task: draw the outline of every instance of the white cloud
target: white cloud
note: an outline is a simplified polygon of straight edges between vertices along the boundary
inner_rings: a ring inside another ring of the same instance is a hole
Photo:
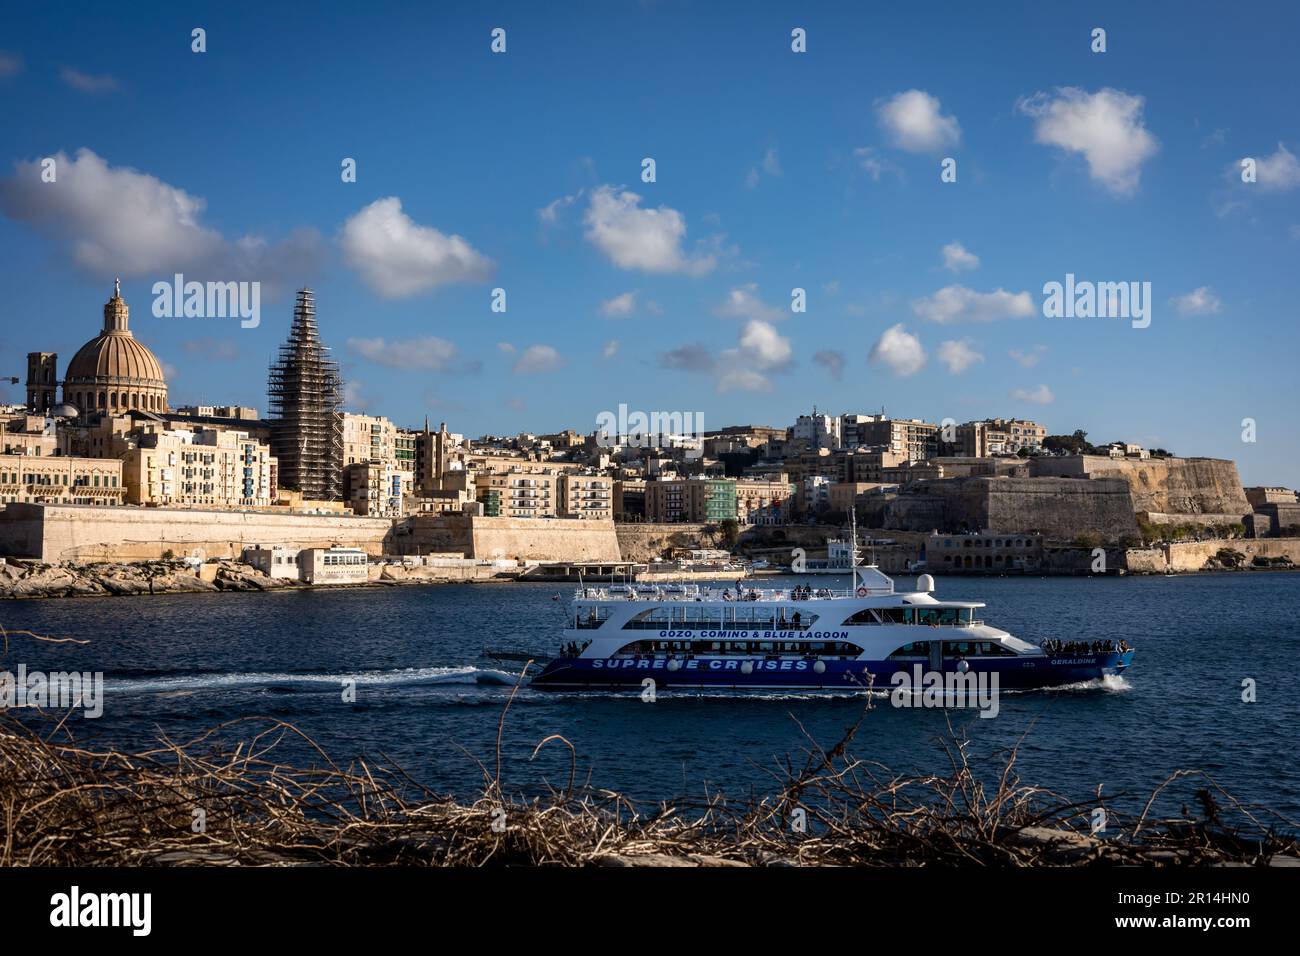
[[[403,212],[399,197],[386,197],[369,204],[346,221],[341,232],[340,240],[345,259],[356,270],[371,289],[384,298],[405,298],[449,283],[483,281],[492,275],[494,263],[471,247],[467,241],[458,235],[447,235],[432,227],[419,225]]]
[[[869,355],[869,362],[884,364],[900,377],[910,376],[921,370],[926,365],[927,357],[919,339],[906,331],[903,324],[899,323],[886,330],[872,348]]]
[[[1175,297],[1172,301],[1179,314],[1185,316],[1212,314],[1220,311],[1222,303],[1210,287],[1203,286],[1183,295]]]
[[[960,128],[955,116],[941,114],[939,100],[925,91],[913,89],[897,94],[877,107],[878,121],[896,147],[909,151],[926,153],[935,152],[960,142]]]
[[[745,183],[746,187],[752,189],[756,188],[764,174],[770,177],[780,177],[782,172],[777,151],[774,147],[769,147],[760,163],[751,167],[746,176]]]
[[[984,361],[984,356],[978,352],[974,350],[969,339],[949,340],[942,342],[936,353],[939,361],[946,365],[952,374],[959,374],[971,366]]]
[[[1011,393],[1011,397],[1019,401],[1035,404],[1046,405],[1054,401],[1054,396],[1047,384],[1041,384],[1033,390],[1017,389]]]
[[[879,182],[883,175],[891,174],[903,179],[903,173],[902,169],[885,157],[872,147],[859,147],[854,150],[854,155],[858,160],[861,166],[871,177],[874,182]]]
[[[514,366],[514,373],[532,373],[552,371],[558,368],[563,364],[563,360],[556,349],[548,345],[533,345],[523,351]]]
[[[754,319],[746,323],[739,340],[739,353],[759,368],[764,370],[780,368],[788,364],[792,356],[792,347],[789,339],[779,334],[773,325],[765,321]]]
[[[661,354],[659,360],[660,367],[699,372],[714,372],[717,377],[717,390],[724,393],[731,391],[766,391],[772,387],[767,373],[783,371],[791,365],[793,350],[789,339],[779,334],[774,326],[762,320],[750,320],[745,325],[739,337],[736,347],[724,350],[715,358],[706,347],[700,344],[689,344]]]
[[[1009,351],[1008,355],[1022,367],[1027,368],[1032,368],[1038,364],[1043,354],[1046,350],[1046,346],[1040,344],[1035,346],[1029,350],[1020,350],[1014,349]]]
[[[546,206],[538,210],[538,217],[545,225],[553,225],[557,223],[561,212],[579,199],[583,194],[583,190],[579,190],[577,193],[561,197],[554,200]]]
[[[1288,191],[1300,185],[1300,161],[1279,141],[1277,151],[1270,155],[1256,158],[1256,183],[1261,189],[1271,191]],[[1239,162],[1229,169],[1229,175],[1239,180],[1242,168]]]
[[[620,345],[619,341],[615,339],[606,342],[602,350],[602,358],[607,360],[612,358],[618,352]]]
[[[314,230],[300,229],[278,244],[253,235],[228,240],[216,230],[201,224],[207,201],[149,175],[128,167],[113,167],[89,149],[80,149],[72,159],[61,151],[53,155],[56,183],[42,183],[40,160],[16,163],[13,176],[0,180],[0,212],[62,245],[76,265],[97,277],[170,277],[176,271],[195,281],[262,281],[264,295],[299,286],[314,273],[322,256],[321,238]]]
[[[1035,138],[1037,142],[1081,154],[1087,162],[1090,176],[1114,194],[1127,195],[1135,191],[1139,183],[1142,164],[1158,152],[1158,141],[1145,127],[1143,118],[1144,98],[1108,88],[1092,94],[1075,87],[1058,88],[1055,96],[1040,92],[1017,103],[1018,109],[1035,120]]]
[[[844,354],[836,350],[820,350],[814,354],[813,361],[827,370],[833,380],[841,381],[845,362]]]
[[[633,290],[618,295],[601,303],[599,309],[602,314],[608,317],[625,317],[630,315],[635,311],[637,291]]]
[[[758,297],[758,287],[756,283],[750,283],[730,290],[725,301],[713,310],[715,315],[726,318],[735,318],[756,319],[766,322],[778,321],[786,317],[786,313],[777,307],[766,304]]]
[[[944,262],[944,268],[955,273],[973,270],[979,267],[980,261],[978,256],[968,251],[960,242],[954,241],[943,246],[942,251]]]
[[[948,324],[966,321],[977,322],[992,321],[1009,318],[1024,318],[1034,315],[1034,302],[1028,291],[1012,293],[999,288],[991,292],[981,293],[960,285],[952,285],[939,290],[928,297],[915,300],[911,303],[913,311],[918,317],[940,324]]]
[[[517,351],[516,347],[511,343],[507,341],[501,341],[503,342],[498,342],[497,347],[500,352],[506,355],[514,355]]]
[[[406,340],[387,340],[381,337],[347,339],[346,345],[349,350],[376,364],[396,369],[413,370],[446,371],[477,368],[477,363],[460,362],[455,344],[435,336],[426,336]]]
[[[81,92],[93,95],[97,95],[114,91],[119,88],[119,82],[112,76],[107,74],[97,75],[88,74],[71,67],[64,67],[61,71],[61,76],[66,85]]]
[[[639,195],[606,185],[593,191],[585,217],[587,239],[618,267],[656,273],[680,273],[701,276],[716,267],[716,258],[711,254],[686,255],[681,247],[686,235],[685,217],[670,207],[641,208]]]

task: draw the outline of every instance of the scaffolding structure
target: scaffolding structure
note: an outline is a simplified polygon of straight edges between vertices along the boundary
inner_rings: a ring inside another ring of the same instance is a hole
[[[304,499],[334,501],[340,499],[343,450],[341,405],[342,383],[337,362],[329,357],[329,349],[322,345],[317,328],[313,291],[301,288],[297,293],[293,322],[288,339],[279,349],[279,359],[269,368],[268,389],[272,452],[278,460],[278,486],[301,492]]]

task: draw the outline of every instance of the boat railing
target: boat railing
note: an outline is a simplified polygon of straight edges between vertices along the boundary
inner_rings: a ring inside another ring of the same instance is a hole
[[[657,587],[635,586],[597,587],[590,586],[575,589],[574,598],[580,600],[660,602],[673,601],[712,603],[730,602],[735,603],[757,602],[762,603],[795,603],[810,600],[846,599],[858,597],[886,595],[894,593],[892,588],[861,586],[857,588],[815,588],[797,591],[793,588],[742,588],[739,594],[734,588],[693,586],[665,586]]]

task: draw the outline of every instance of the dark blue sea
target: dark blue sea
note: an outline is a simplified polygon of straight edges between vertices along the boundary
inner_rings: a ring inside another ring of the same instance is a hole
[[[499,719],[515,675],[481,658],[485,645],[528,645],[549,653],[558,646],[567,598],[552,585],[492,584],[230,594],[84,598],[0,603],[0,625],[90,643],[50,645],[13,637],[0,669],[103,671],[106,685],[104,716],[94,721],[74,715],[68,725],[81,740],[144,748],[163,735],[180,742],[235,717],[267,717],[292,722],[340,762],[359,755],[381,765],[396,764],[429,788],[462,797],[476,796],[492,763]],[[1232,794],[1300,819],[1300,678],[1300,573],[1280,572],[1120,578],[939,578],[938,597],[987,601],[985,619],[1026,639],[1124,638],[1138,649],[1133,666],[1123,678],[1055,691],[1002,693],[998,717],[981,720],[973,710],[895,709],[882,697],[866,716],[850,750],[900,773],[940,771],[949,766],[941,742],[951,732],[966,736],[976,764],[996,770],[1001,753],[1018,743],[1021,779],[1083,801],[1101,789],[1117,806],[1139,810],[1147,795],[1176,769],[1202,769]],[[771,775],[787,757],[800,765],[807,734],[829,746],[863,715],[864,698],[769,692],[661,693],[652,704],[635,695],[560,693],[521,689],[505,722],[503,783],[510,792],[529,794],[568,781],[569,751],[553,744],[530,760],[535,744],[550,734],[563,734],[577,749],[579,778],[650,803],[722,791],[739,800],[773,790]],[[317,759],[309,747],[288,740],[282,754],[304,763]],[[1166,809],[1188,801],[1189,788],[1171,790]],[[342,700],[345,678],[356,679],[356,703]],[[1245,679],[1256,682],[1256,703],[1242,702]],[[255,722],[227,732],[227,739],[251,736]]]

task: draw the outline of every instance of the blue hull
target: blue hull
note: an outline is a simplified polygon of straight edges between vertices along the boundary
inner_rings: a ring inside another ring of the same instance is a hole
[[[852,691],[866,689],[868,672],[875,675],[874,689],[890,690],[892,676],[900,671],[912,674],[912,661],[825,661],[825,671],[817,673],[812,660],[778,660],[748,659],[753,672],[743,674],[740,659],[698,657],[679,661],[677,670],[669,670],[667,659],[629,659],[615,660],[564,658],[551,661],[529,686],[546,689],[641,689],[646,678],[654,680],[656,690],[676,688],[735,688]],[[1068,685],[1120,674],[1132,663],[1133,650],[1122,653],[1101,653],[1064,657],[1027,659],[1015,658],[968,659],[972,673],[997,672],[999,689],[1031,689]],[[956,671],[956,661],[944,661],[944,672]]]

